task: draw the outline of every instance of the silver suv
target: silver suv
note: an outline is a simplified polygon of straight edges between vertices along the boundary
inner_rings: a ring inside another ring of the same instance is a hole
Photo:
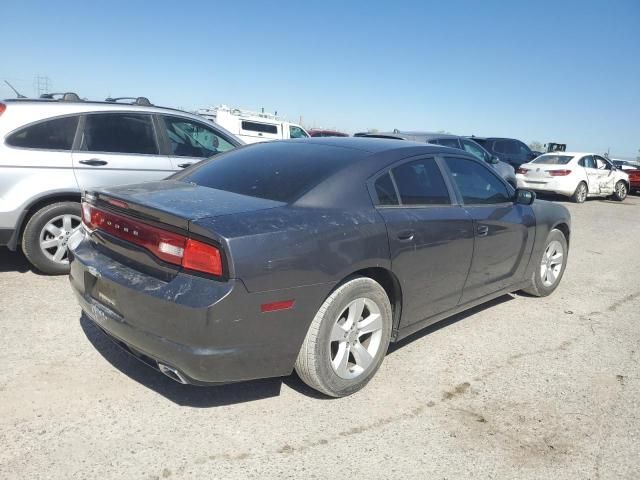
[[[95,187],[162,179],[174,172],[218,153],[240,146],[243,142],[225,130],[201,117],[177,110],[153,106],[145,97],[109,99],[103,102],[82,101],[76,94],[69,93],[42,99],[11,99],[0,102],[0,245],[15,251],[20,244],[28,260],[41,271],[52,275],[68,272],[67,239],[80,224],[80,197],[83,190]]]

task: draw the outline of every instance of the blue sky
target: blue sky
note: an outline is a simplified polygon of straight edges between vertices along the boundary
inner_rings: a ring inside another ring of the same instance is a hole
[[[460,134],[510,136],[529,141],[568,143],[570,149],[602,152],[610,148],[612,155],[634,157],[640,147],[640,0],[529,2],[521,1],[375,2],[322,1],[272,2],[164,2],[160,1],[38,2],[5,1],[0,8],[1,79],[7,79],[27,95],[34,95],[34,76],[48,75],[55,91],[74,91],[87,98],[100,99],[110,96],[147,95],[153,103],[190,109],[221,103],[251,109],[275,110],[296,122],[301,115],[306,125],[336,128],[351,132],[369,129],[395,129],[444,130]],[[12,96],[12,92],[2,84],[0,98]]]

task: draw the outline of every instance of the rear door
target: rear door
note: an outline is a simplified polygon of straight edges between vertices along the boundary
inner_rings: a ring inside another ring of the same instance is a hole
[[[535,222],[535,217],[530,206],[520,205],[513,202],[511,191],[504,181],[490,168],[481,162],[467,158],[448,156],[443,159],[448,168],[459,199],[464,204],[464,209],[472,219],[475,242],[473,258],[460,303],[465,303],[508,287],[522,280],[533,246]]]
[[[169,115],[159,116],[160,136],[165,143],[170,155],[173,170],[185,168],[204,159],[209,158],[223,152],[236,148],[236,144],[213,128],[201,122],[182,117]]]
[[[78,147],[72,154],[74,173],[81,189],[164,179],[174,171],[169,156],[161,155],[153,115],[144,113],[114,112],[85,114],[81,120],[81,136]]]
[[[384,219],[387,227],[393,270],[400,282],[403,293],[403,303],[402,328],[455,307],[459,301],[471,261],[473,246],[473,222],[463,208],[453,203],[448,188],[436,159],[431,157],[403,160],[373,181],[370,188],[377,198],[377,209]]]
[[[578,163],[584,168],[586,174],[588,186],[588,190],[590,194],[599,194],[599,173],[596,164],[595,160],[592,155],[588,155],[581,158]]]

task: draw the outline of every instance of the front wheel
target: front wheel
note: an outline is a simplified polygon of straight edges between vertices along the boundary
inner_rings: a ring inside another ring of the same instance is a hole
[[[563,233],[557,229],[553,229],[549,234],[541,258],[538,259],[538,266],[534,268],[530,287],[523,289],[524,292],[539,297],[548,296],[557,288],[564,273],[566,265],[568,253],[568,246],[567,241]]]
[[[329,396],[340,397],[349,395],[363,388],[375,374],[383,360],[390,341],[392,322],[392,313],[389,299],[384,289],[375,281],[366,277],[356,277],[339,286],[324,302],[311,324],[296,361],[295,368],[301,379],[309,386]]]
[[[624,201],[627,196],[628,192],[627,184],[623,181],[621,180],[616,183],[614,190],[613,198],[618,201]]]

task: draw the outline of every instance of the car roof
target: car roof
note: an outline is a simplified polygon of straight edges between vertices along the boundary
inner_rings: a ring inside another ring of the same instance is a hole
[[[364,153],[378,153],[386,151],[406,150],[413,149],[418,147],[426,153],[433,153],[445,151],[448,152],[454,150],[459,153],[459,150],[441,146],[412,141],[407,141],[399,142],[393,138],[382,138],[363,136],[365,137],[314,137],[299,139],[284,140],[280,143],[303,143],[338,147],[347,148],[358,150]]]
[[[421,142],[428,142],[429,140],[445,138],[462,138],[461,136],[452,134],[420,131],[405,131],[395,130],[392,132],[384,132],[370,133],[363,136],[375,138],[383,138],[400,139]]]
[[[560,155],[576,157],[577,156],[581,156],[592,155],[603,156],[602,154],[590,152],[572,152],[562,151],[559,151],[555,152],[546,152],[539,156],[548,155]]]

